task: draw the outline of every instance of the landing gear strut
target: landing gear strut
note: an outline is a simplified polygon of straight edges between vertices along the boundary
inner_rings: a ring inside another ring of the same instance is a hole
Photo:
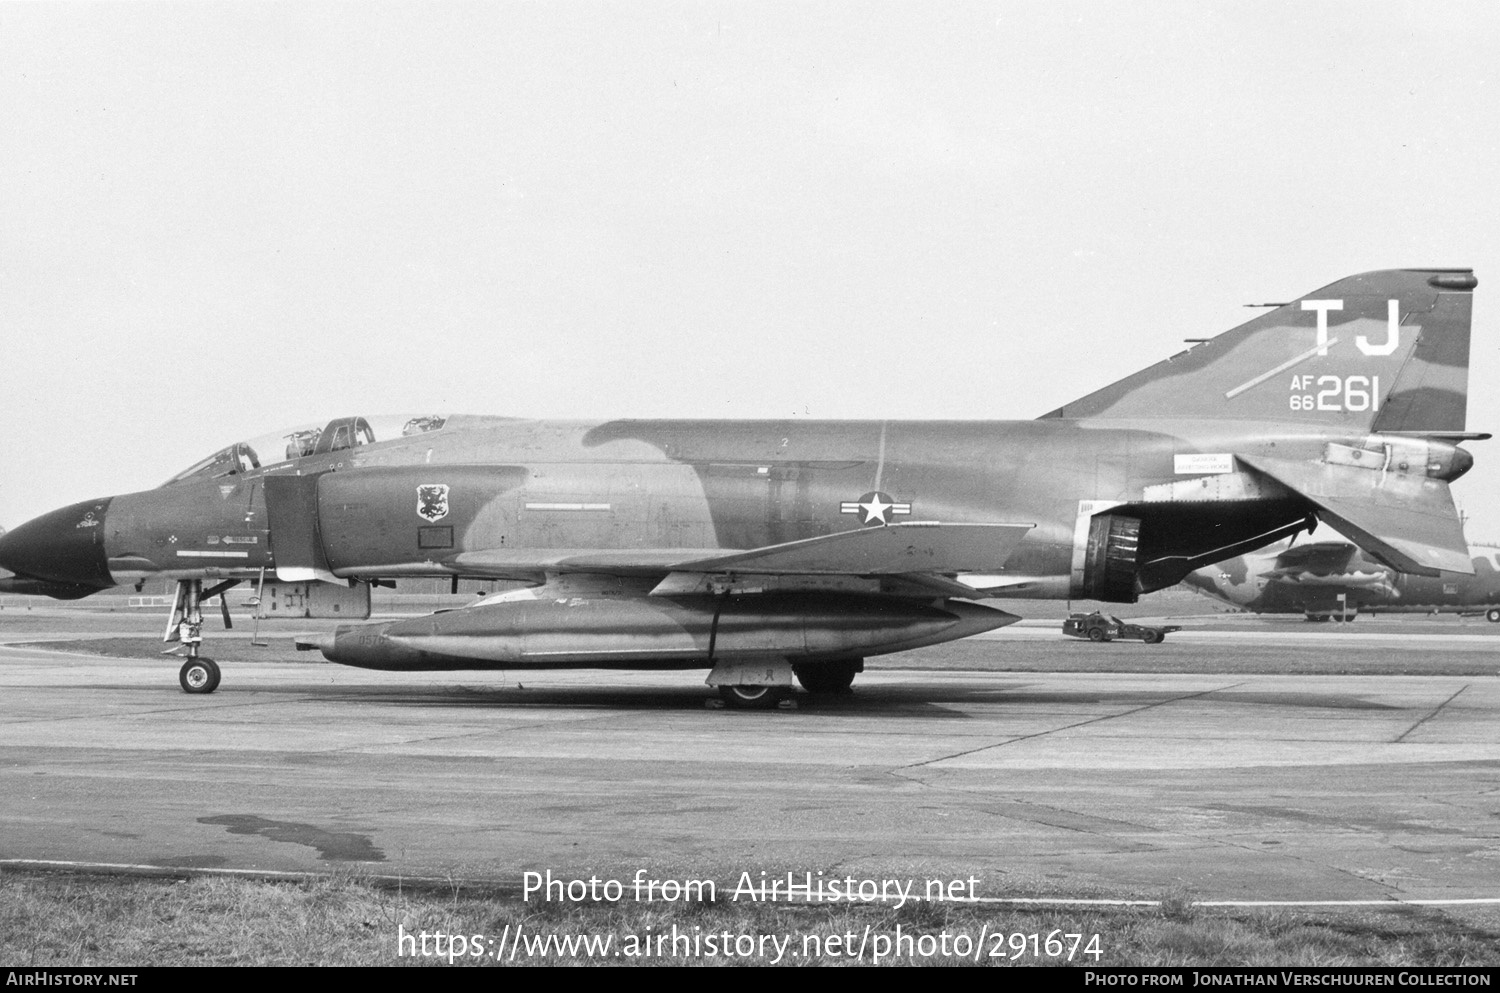
[[[203,600],[222,593],[238,581],[231,581],[214,586],[205,593],[201,580],[179,580],[171,615],[162,641],[169,643],[175,641],[186,647],[188,656],[179,673],[179,681],[183,691],[192,694],[205,694],[214,692],[219,685],[221,676],[219,668],[214,661],[199,655],[202,641],[203,616],[201,606]],[[225,619],[228,624],[228,611],[225,605]]]

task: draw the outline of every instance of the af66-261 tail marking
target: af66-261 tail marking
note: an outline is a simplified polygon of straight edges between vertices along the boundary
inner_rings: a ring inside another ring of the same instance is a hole
[[[1315,383],[1312,375],[1293,375],[1291,383],[1290,409],[1294,411],[1378,411],[1380,407],[1380,379],[1378,375],[1371,377],[1358,375],[1340,376],[1317,376]]]

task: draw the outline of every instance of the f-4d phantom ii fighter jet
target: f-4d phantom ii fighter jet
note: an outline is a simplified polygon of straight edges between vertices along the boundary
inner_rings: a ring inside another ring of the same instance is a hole
[[[1473,572],[1448,484],[1469,469],[1465,412],[1473,274],[1468,270],[1392,270],[1347,277],[1030,422],[641,421],[544,422],[492,417],[349,418],[227,447],[157,489],[79,503],[41,516],[0,537],[1,589],[70,598],[152,577],[179,581],[172,623],[190,654],[180,678],[188,692],[211,692],[220,673],[200,652],[202,603],[235,582],[324,580],[355,585],[426,576],[522,580],[530,585],[424,618],[343,625],[314,644],[337,663],[388,670],[701,667],[732,706],[770,706],[798,679],[812,692],[847,689],[867,657],[965,637],[1018,619],[977,602],[988,597],[1085,598],[1124,603],[1179,582],[1191,571],[1331,521],[1383,563],[1407,573]]]

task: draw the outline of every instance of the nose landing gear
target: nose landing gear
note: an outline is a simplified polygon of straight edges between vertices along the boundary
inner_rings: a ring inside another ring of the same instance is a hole
[[[218,688],[221,677],[220,669],[213,660],[199,655],[202,641],[203,616],[201,606],[203,600],[220,594],[238,583],[236,579],[215,585],[204,592],[201,580],[180,580],[178,584],[173,606],[163,641],[169,643],[175,641],[187,647],[188,657],[179,671],[179,682],[184,692],[191,694],[206,694],[214,692]],[[221,597],[226,626],[230,626],[228,610]],[[167,653],[175,653],[178,649],[172,648]]]

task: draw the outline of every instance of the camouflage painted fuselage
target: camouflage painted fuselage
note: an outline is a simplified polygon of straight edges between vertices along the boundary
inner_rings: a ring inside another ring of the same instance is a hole
[[[227,475],[76,505],[21,527],[49,531],[47,560],[10,557],[11,567],[46,581],[101,587],[151,577],[249,577],[263,568],[310,564],[309,541],[333,576],[367,579],[422,575],[482,575],[491,570],[464,566],[466,554],[515,550],[518,571],[530,560],[521,550],[564,556],[587,550],[735,550],[779,544],[863,527],[867,513],[846,506],[875,491],[910,512],[888,520],[1035,524],[1013,555],[994,570],[1024,584],[1006,595],[1068,596],[1082,502],[1103,501],[1133,506],[1143,517],[1141,563],[1198,553],[1305,519],[1310,508],[1290,494],[1239,500],[1143,502],[1148,488],[1181,480],[1173,461],[1179,455],[1232,451],[1306,460],[1321,453],[1327,433],[1224,422],[1193,425],[1048,420],[1012,422],[753,422],[615,421],[591,424],[453,416],[442,431],[302,460],[289,468]],[[423,515],[422,487],[446,487],[446,511]],[[297,506],[277,507],[277,479],[303,487],[282,499],[304,501]],[[1182,578],[1164,575],[1156,587]]]

